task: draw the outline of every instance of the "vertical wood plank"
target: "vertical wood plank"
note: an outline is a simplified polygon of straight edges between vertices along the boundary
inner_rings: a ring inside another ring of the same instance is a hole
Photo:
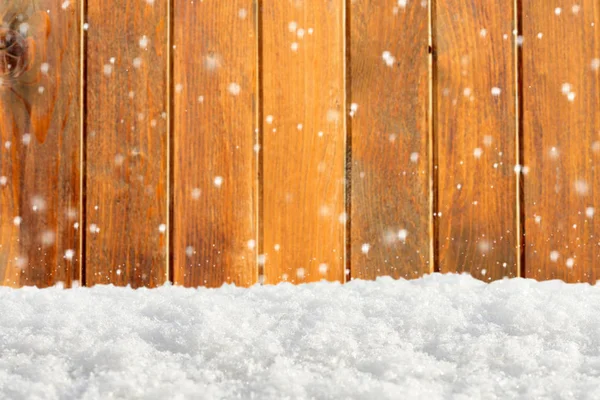
[[[167,0],[148,2],[129,0],[99,0],[88,2],[87,77],[87,99],[86,260],[86,281],[90,286],[96,283],[139,286],[154,286],[162,284],[167,278],[166,264],[167,144],[168,123],[167,118]]]
[[[600,3],[595,0],[541,2],[525,0],[523,4],[523,102],[524,108],[523,133],[524,163],[529,171],[524,180],[525,240],[526,277],[538,279],[561,279],[571,282],[595,282],[600,275],[599,229],[597,220],[600,203],[600,178],[598,174],[600,159],[600,27]]]
[[[370,279],[384,275],[400,278],[418,277],[430,271],[430,177],[428,128],[429,86],[428,36],[429,30],[428,2],[413,1],[399,7],[398,1],[357,0],[351,2],[350,17],[351,21],[350,58],[351,99],[356,108],[352,112],[351,126],[352,140],[351,257],[353,278]]]
[[[65,6],[60,2],[45,0],[35,1],[14,0],[0,5],[0,183],[0,284],[12,286],[33,285],[44,287],[63,281],[67,287],[79,279],[80,260],[77,224],[79,218],[80,184],[80,134],[79,111],[80,102],[79,1],[71,1]]]
[[[473,276],[486,281],[518,275],[519,252],[518,248],[517,191],[514,168],[517,163],[516,139],[517,131],[515,68],[514,0],[495,0],[482,2],[478,0],[436,0],[433,16],[436,59],[435,82],[435,119],[438,185],[438,213],[437,217],[440,271],[445,272],[470,272]]]
[[[295,0],[289,1],[263,0],[263,103],[264,117],[262,123],[263,159],[263,226],[265,263],[264,270],[266,284],[285,280],[296,283],[324,279],[344,281],[345,224],[340,222],[340,217],[345,211],[345,133],[344,0]]]
[[[255,26],[256,16],[252,0],[236,0],[224,2],[191,2],[187,0],[176,0],[174,15],[174,163],[174,205],[173,238],[174,282],[187,286],[221,286],[224,282],[247,286],[257,282],[256,252],[257,180],[255,136],[258,94],[256,84],[258,45]]]

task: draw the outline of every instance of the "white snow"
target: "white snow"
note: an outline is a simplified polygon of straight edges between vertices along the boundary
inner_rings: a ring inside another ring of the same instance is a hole
[[[517,279],[486,284],[464,275],[434,275],[411,281],[395,281],[388,277],[374,281],[353,281],[345,285],[324,282],[302,285],[255,286],[249,289],[226,286],[219,289],[189,289],[167,286],[151,290],[101,286],[71,289],[0,288],[0,398],[15,399],[134,399],[228,399],[232,398],[279,399],[338,398],[363,399],[600,398],[600,288],[586,284],[568,285],[559,281],[539,282]]]

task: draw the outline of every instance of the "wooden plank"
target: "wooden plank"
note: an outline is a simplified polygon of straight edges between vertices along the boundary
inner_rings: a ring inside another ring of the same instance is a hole
[[[353,278],[370,279],[384,275],[400,278],[413,278],[429,272],[432,267],[430,260],[430,177],[428,128],[429,86],[428,36],[429,22],[427,2],[409,2],[401,7],[396,0],[359,0],[351,2],[350,74],[352,103],[357,107],[351,120],[352,145],[351,252],[352,265],[351,274]]]
[[[290,1],[266,0],[262,2],[263,12],[262,66],[263,86],[262,152],[263,182],[263,250],[266,257],[264,271],[266,284],[284,280],[296,283],[324,279],[343,281],[345,266],[345,225],[338,220],[345,211],[345,133],[344,0],[298,0]]]
[[[256,17],[252,0],[236,0],[225,2],[191,2],[187,0],[176,0],[174,11],[174,155],[174,214],[173,237],[174,283],[189,286],[221,286],[224,282],[246,286],[257,282],[256,210],[257,206],[257,153],[254,149],[258,95],[256,83],[258,46],[255,23]]]
[[[12,286],[33,285],[43,288],[63,281],[67,287],[79,279],[80,267],[78,230],[80,191],[80,140],[79,108],[80,104],[79,1],[72,0],[64,7],[61,1],[41,0],[35,2],[16,0],[0,5],[0,135],[0,284]]]
[[[582,0],[575,3],[564,0],[549,2],[525,0],[523,4],[523,103],[524,107],[523,132],[524,163],[530,171],[524,178],[525,243],[526,277],[538,279],[561,279],[571,282],[595,282],[600,275],[599,248],[600,228],[597,221],[600,204],[600,178],[598,171],[600,160],[600,30],[600,3],[596,0]]]
[[[437,0],[433,11],[434,39],[436,55],[435,86],[435,123],[437,153],[438,195],[437,238],[439,245],[439,264],[441,272],[470,272],[473,276],[486,281],[518,275],[519,253],[519,232],[517,212],[517,180],[514,169],[517,162],[516,141],[517,129],[515,69],[514,0],[495,0],[482,2],[478,0]]]
[[[167,62],[168,58],[167,39],[167,0],[144,2],[129,0],[104,0],[88,2],[87,55],[87,106],[86,247],[86,281],[90,286],[96,283],[122,285],[130,284],[134,287],[159,285],[166,281],[167,165]]]

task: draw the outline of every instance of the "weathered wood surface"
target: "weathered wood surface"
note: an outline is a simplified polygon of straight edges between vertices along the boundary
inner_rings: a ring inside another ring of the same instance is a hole
[[[262,42],[262,87],[263,91],[262,148],[263,211],[262,220],[265,283],[274,283],[284,280],[296,283],[323,279],[343,281],[345,277],[345,225],[344,221],[345,206],[346,106],[344,48],[344,1],[289,1],[267,0],[262,2],[263,37]]]
[[[595,0],[545,2],[525,0],[523,4],[523,104],[524,108],[523,125],[524,163],[529,170],[524,179],[525,249],[526,277],[540,279],[561,279],[570,282],[594,282],[599,278],[600,232],[597,221],[600,204],[600,177],[597,169],[600,164],[600,36],[600,3]]]
[[[239,285],[251,285],[257,281],[257,201],[258,187],[257,160],[259,151],[257,134],[258,98],[257,75],[258,57],[257,17],[252,0],[240,0],[221,2],[191,2],[187,0],[176,0],[174,10],[174,156],[173,251],[174,283],[189,286],[221,286],[224,282]]]
[[[497,0],[482,2],[478,0],[437,0],[433,14],[434,38],[436,56],[434,125],[436,134],[437,205],[439,214],[436,219],[440,272],[468,272],[485,281],[518,275],[519,253],[518,247],[517,180],[514,168],[517,163],[517,134],[515,40],[514,0]]]
[[[11,286],[33,285],[44,287],[63,282],[68,286],[79,279],[80,261],[78,232],[80,192],[80,148],[79,89],[80,85],[79,18],[79,1],[71,1],[66,8],[59,2],[47,0],[34,1],[16,0],[0,4],[0,259],[0,284]]]
[[[351,2],[350,72],[351,120],[349,127],[351,134],[352,179],[351,192],[351,278],[370,279],[384,275],[406,278],[417,277],[432,271],[430,218],[431,214],[430,166],[428,110],[429,106],[429,61],[428,48],[429,22],[427,5],[412,1],[400,7],[397,1],[360,0]]]
[[[167,281],[166,245],[167,221],[167,154],[168,116],[167,101],[168,19],[167,14],[168,0],[145,2],[130,0],[88,1],[87,8],[88,21],[86,63],[87,67],[86,82],[87,95],[86,108],[86,283],[91,286],[96,283],[153,287]]]
[[[169,280],[187,286],[251,285],[258,282],[370,279],[383,275],[409,279],[437,269],[442,272],[468,272],[485,281],[514,276],[596,282],[600,243],[594,222],[598,208],[596,167],[600,159],[600,3],[594,0],[544,2],[537,0],[458,1],[328,0],[137,1],[127,0],[70,1],[14,0],[0,4],[0,284],[14,286],[83,282],[154,287]]]

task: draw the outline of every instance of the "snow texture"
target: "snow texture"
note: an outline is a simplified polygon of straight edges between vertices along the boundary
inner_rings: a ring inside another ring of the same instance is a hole
[[[323,282],[303,285],[257,286],[247,289],[225,286],[219,289],[189,289],[167,286],[152,290],[100,286],[68,290],[27,288],[18,290],[0,287],[0,399],[139,399],[227,399],[231,398],[266,399],[402,399],[587,398],[600,399],[600,288],[585,284],[569,285],[556,281],[540,283],[520,278],[485,284],[465,275],[434,275],[412,281],[381,279],[374,282],[354,281],[344,285]]]

